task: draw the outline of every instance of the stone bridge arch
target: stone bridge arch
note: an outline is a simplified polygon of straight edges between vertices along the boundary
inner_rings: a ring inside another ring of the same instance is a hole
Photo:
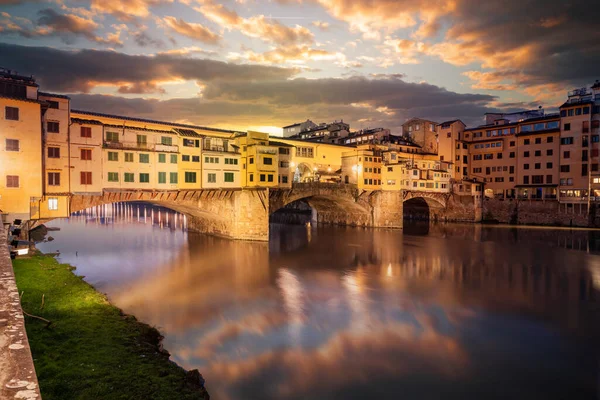
[[[189,190],[167,191],[105,191],[99,195],[73,194],[70,198],[70,213],[76,212],[92,207],[121,202],[142,202],[158,205],[184,214],[187,218],[188,230],[236,239],[247,240],[268,240],[268,199],[266,190],[237,190]]]
[[[328,183],[294,183],[292,189],[278,189],[270,191],[269,200],[269,212],[270,216],[277,213],[291,212],[295,203],[304,202],[312,211],[311,221],[321,224],[360,226],[373,226],[372,209],[367,192],[360,193],[355,185]]]

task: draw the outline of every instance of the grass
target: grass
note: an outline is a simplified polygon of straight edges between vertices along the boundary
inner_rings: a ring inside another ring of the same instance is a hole
[[[81,278],[73,273],[73,267],[58,263],[53,256],[36,255],[26,258],[17,258],[13,263],[18,288],[22,296],[22,307],[27,313],[48,319],[52,322],[48,328],[44,321],[26,316],[26,327],[43,400],[61,399],[108,399],[203,399],[198,389],[186,383],[186,371],[169,360],[167,355],[159,350],[160,335],[157,330],[138,321],[134,317],[124,315],[121,310],[110,304],[104,295],[98,292]]]

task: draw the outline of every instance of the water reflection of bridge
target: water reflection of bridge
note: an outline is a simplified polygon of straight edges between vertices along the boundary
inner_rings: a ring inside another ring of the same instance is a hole
[[[183,230],[187,230],[187,218],[185,214],[179,213],[168,208],[153,205],[146,203],[124,202],[119,202],[95,206],[79,211],[73,213],[70,218],[79,219],[77,218],[85,219],[86,223],[91,223],[107,225],[112,224],[120,224],[141,223],[155,226],[160,229]]]

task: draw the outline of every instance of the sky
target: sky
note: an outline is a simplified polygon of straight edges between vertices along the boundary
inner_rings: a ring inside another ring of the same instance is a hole
[[[483,123],[484,112],[507,111],[542,107],[550,113],[565,100],[568,90],[589,85],[600,78],[600,7],[584,0],[263,0],[46,0],[0,0],[0,66],[25,75],[34,75],[42,90],[70,95],[73,108],[244,131],[257,130],[278,134],[283,126],[309,119],[318,123],[339,120],[350,123],[352,130],[381,127],[400,133],[402,123],[412,117],[424,117],[439,122],[460,118],[470,127]]]

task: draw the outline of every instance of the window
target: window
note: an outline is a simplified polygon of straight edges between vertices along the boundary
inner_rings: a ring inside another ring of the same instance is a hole
[[[529,151],[525,151],[523,155],[525,158],[529,157],[530,155]]]
[[[207,178],[208,183],[216,183],[216,173],[208,173],[208,178]]]
[[[281,148],[280,146],[279,150],[279,154],[283,154],[288,155],[290,154],[288,148]]]
[[[524,164],[523,166],[525,170],[529,170],[529,164]]]
[[[48,185],[51,186],[60,186],[60,173],[58,172],[48,172]]]
[[[553,163],[551,162],[547,162],[546,164],[546,168],[550,169],[553,168]]]
[[[231,158],[225,158],[225,164],[234,165],[238,165],[238,159]],[[286,167],[289,166],[289,163],[286,162]],[[284,149],[287,150],[289,149]]]
[[[148,173],[140,173],[139,176],[139,182],[142,183],[149,183],[150,174]]]
[[[6,151],[19,151],[20,149],[20,144],[19,140],[13,139],[6,139],[5,144]],[[48,155],[50,158],[50,147],[49,150],[49,155]]]
[[[529,145],[530,143],[530,139],[525,139],[524,141],[524,145]]]
[[[551,136],[547,137],[547,143],[553,143],[553,138],[554,137]]]
[[[541,163],[535,163],[534,165],[534,169],[541,169]]]
[[[171,154],[170,157],[170,163],[175,164],[177,163],[178,158],[176,154]]]
[[[296,153],[297,156],[301,157],[312,158],[314,157],[313,148],[311,147],[298,147]]]
[[[570,157],[570,151],[564,151],[563,154],[563,158],[565,159],[569,159]]]
[[[515,145],[515,141],[510,141],[509,145],[510,147],[514,147]]]
[[[118,173],[116,172],[108,172],[108,182],[118,182]]]
[[[166,154],[158,154],[158,162],[161,163],[166,163]]]
[[[566,117],[567,115],[567,114],[566,110],[561,110],[560,112],[560,116],[562,117]]]
[[[192,156],[192,162],[200,162],[200,156]]]
[[[581,176],[587,176],[588,174],[588,164],[582,164],[582,169]]]
[[[272,158],[270,157],[264,157],[263,160],[264,165],[272,165]]]
[[[493,159],[493,154],[491,153],[487,154],[485,154],[484,157],[485,160],[489,160]]]
[[[573,116],[574,114],[574,109],[571,109],[567,110],[568,117],[569,116]]]
[[[58,210],[58,198],[48,198],[48,209],[51,210]]]
[[[5,108],[5,119],[8,120],[13,120],[18,121],[19,119],[19,109],[15,107],[11,107],[7,106]]]
[[[125,162],[134,162],[134,153],[126,152],[125,155]]]
[[[576,111],[575,114],[577,115],[581,115],[582,113],[582,109],[580,108],[576,108],[575,111]]]
[[[536,150],[534,154],[536,157],[541,156],[541,150]]]
[[[92,131],[91,127],[82,127],[84,126],[80,127],[80,136],[86,138],[91,138],[92,136]]]
[[[137,135],[137,141],[138,147],[145,147],[147,143],[147,136],[145,135]]]
[[[199,147],[199,142],[199,141],[192,140],[190,139],[183,139],[183,146],[190,147]],[[209,144],[207,148],[210,148]],[[208,138],[207,141],[209,140]],[[198,142],[198,144],[196,143],[197,142]]]
[[[529,176],[524,176],[523,179],[523,184],[529,184]]]
[[[552,175],[546,175],[546,183],[548,184],[552,184],[553,182]]]
[[[118,161],[118,153],[116,152],[110,152],[109,150],[108,155],[108,161]]]
[[[92,172],[87,172],[84,171],[80,172],[80,184],[83,185],[91,185],[92,183]]]
[[[166,172],[158,172],[158,183],[161,184],[166,184]]]
[[[134,173],[126,173],[128,172],[124,173],[124,182],[126,182],[130,183],[134,182]]]
[[[254,164],[254,159],[255,158],[251,157],[249,159],[249,164]]]
[[[92,150],[90,149],[80,149],[80,159],[83,160],[92,160]]]
[[[254,181],[253,176],[253,174],[249,174],[249,181],[252,182]]]
[[[266,180],[266,175],[264,174],[260,174],[260,182],[265,182]]]
[[[119,142],[119,136],[118,132],[106,132],[106,141],[109,142]]]
[[[532,183],[535,184],[543,184],[543,175],[533,175],[532,178]]]
[[[9,188],[18,188],[19,186],[19,176],[11,175],[7,175],[6,178],[6,187]]]
[[[268,177],[268,182],[273,182],[274,176],[271,174],[269,174]]]
[[[569,173],[570,171],[570,166],[568,165],[561,165],[560,168],[560,172],[565,173]]]
[[[497,157],[497,159],[501,159],[503,158],[503,154],[501,153],[497,153],[496,159]]]
[[[185,172],[185,176],[184,178],[186,183],[196,183],[196,178],[197,180],[196,173],[197,172],[191,172],[187,171]]]
[[[225,172],[224,175],[224,181],[227,182],[234,182],[234,173],[230,172]]]
[[[161,136],[161,143],[162,145],[166,145],[171,146],[172,144],[172,137]]]
[[[562,130],[566,131],[570,131],[571,125],[570,123],[565,123],[563,127],[564,129]],[[568,110],[571,111],[573,110]]]
[[[177,184],[178,182],[178,173],[176,172],[170,172],[170,184]]]
[[[149,154],[145,154],[141,153],[140,155],[139,153],[139,162],[142,163],[149,163]]]
[[[514,166],[510,166],[509,168],[509,172],[510,174],[514,174],[515,168]]]
[[[535,144],[541,144],[541,138],[535,138]]]
[[[552,156],[553,155],[553,151],[552,149],[548,149],[546,152],[547,157],[548,156]]]
[[[510,152],[509,154],[509,158],[515,158],[515,152]]]
[[[582,161],[588,161],[588,152],[587,150],[583,150],[582,153]]]
[[[282,176],[281,178],[281,182],[285,184],[289,183],[288,182],[288,177],[286,176]]]
[[[182,161],[187,162],[191,161],[190,160],[190,155],[182,155]]]
[[[58,133],[60,132],[59,127],[59,122],[49,121],[47,123],[47,132],[50,133]]]
[[[477,154],[473,155],[473,160],[482,160],[482,155],[480,154]]]

